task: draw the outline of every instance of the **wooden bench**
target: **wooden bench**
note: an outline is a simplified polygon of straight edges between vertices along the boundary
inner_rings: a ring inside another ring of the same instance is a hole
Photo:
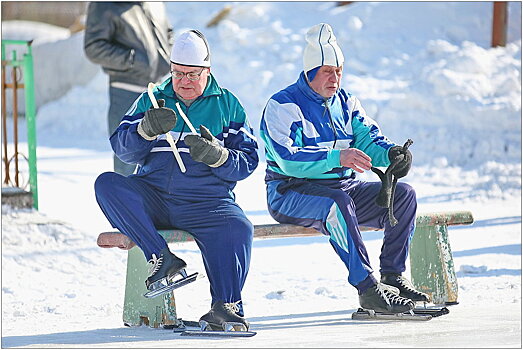
[[[473,223],[472,213],[468,211],[458,211],[456,212],[426,213],[417,215],[416,228],[411,241],[410,252],[411,280],[414,286],[420,290],[429,294],[435,304],[457,304],[458,287],[447,230],[448,226],[457,225],[468,225]],[[147,291],[144,282],[148,275],[147,262],[141,250],[126,236],[118,232],[104,232],[99,235],[97,243],[101,247],[108,248],[117,247],[128,251],[127,269],[123,315],[124,324],[128,326],[139,326],[143,324],[156,328],[162,326],[176,326],[181,322],[177,317],[174,293],[151,299],[144,298],[143,294]],[[314,229],[285,224],[271,224],[267,225],[255,225],[254,237],[261,238],[293,237],[322,235]],[[179,230],[160,230],[159,232],[165,239],[169,243],[193,241],[193,237],[187,232]],[[360,227],[361,231],[369,231],[374,229]]]

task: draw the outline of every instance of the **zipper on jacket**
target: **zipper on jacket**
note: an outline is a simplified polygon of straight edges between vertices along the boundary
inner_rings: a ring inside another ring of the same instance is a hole
[[[337,142],[337,134],[333,120],[330,112],[330,108],[328,107],[327,98],[324,103],[325,105],[324,114],[325,116],[325,112],[328,112],[328,115],[331,125],[334,136],[334,139],[333,148],[334,150]]]
[[[169,185],[169,192],[170,194],[174,194],[174,191],[171,191],[171,187],[174,181],[174,171],[172,171],[170,176]],[[183,123],[178,140],[177,139],[176,143],[177,145],[179,140],[180,141],[186,126],[188,126],[187,125],[184,119],[183,122]],[[186,107],[186,111],[184,112],[187,118],[189,119],[189,108],[197,101],[194,101],[190,106]],[[176,97],[178,103],[183,104],[183,102],[181,101]],[[182,108],[181,106],[180,104],[180,108]]]

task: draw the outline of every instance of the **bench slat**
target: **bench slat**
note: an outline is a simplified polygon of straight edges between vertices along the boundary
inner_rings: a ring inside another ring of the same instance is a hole
[[[417,216],[416,225],[419,226],[424,226],[445,225],[449,226],[456,225],[469,225],[473,223],[473,214],[469,211],[449,211],[445,212],[438,212],[418,214]]]
[[[259,238],[301,237],[304,236],[317,236],[322,234],[313,228],[309,228],[288,224],[264,224],[254,226],[254,237]],[[471,212],[467,211],[455,211],[451,212],[430,213],[418,214],[416,221],[417,227],[441,225],[467,225],[473,223],[473,217]],[[100,234],[97,241],[98,246],[105,248],[117,247],[126,250],[130,249],[136,245],[128,237],[117,231],[105,232]],[[168,243],[185,242],[194,241],[194,238],[186,231],[174,229],[168,230],[159,230],[159,232]],[[361,231],[379,230],[377,229],[360,226]]]

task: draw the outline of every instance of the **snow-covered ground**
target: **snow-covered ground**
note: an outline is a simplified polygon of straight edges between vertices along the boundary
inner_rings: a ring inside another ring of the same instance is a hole
[[[39,211],[17,210],[2,205],[2,347],[61,347],[218,348],[299,347],[389,348],[414,347],[478,348],[521,347],[521,2],[509,2],[509,44],[504,48],[489,49],[492,2],[358,3],[343,7],[317,2],[232,3],[231,14],[215,28],[204,26],[226,3],[167,3],[168,14],[178,34],[185,28],[201,29],[208,37],[212,50],[213,72],[221,84],[234,92],[243,103],[257,132],[262,107],[271,94],[298,79],[305,32],[312,25],[323,21],[332,25],[347,58],[343,85],[358,96],[370,115],[377,119],[385,134],[400,144],[409,137],[413,139],[414,168],[405,180],[416,188],[420,211],[471,210],[476,221],[472,226],[452,227],[449,234],[459,285],[459,305],[451,307],[451,314],[425,322],[356,322],[349,315],[359,306],[355,290],[346,283],[346,270],[324,237],[255,240],[250,272],[243,294],[247,316],[258,336],[246,340],[184,339],[164,329],[126,328],[121,321],[125,278],[126,253],[117,249],[99,249],[95,239],[100,231],[111,229],[94,200],[93,183],[99,173],[112,169],[112,154],[106,137],[107,79],[101,72],[86,85],[76,85],[61,98],[38,109],[38,150]],[[256,173],[236,186],[238,201],[254,224],[272,222],[265,207],[264,163],[260,163]],[[208,281],[202,280],[176,291],[178,316],[193,321],[208,310],[210,301]],[[171,245],[196,271],[204,271],[200,255],[194,243]],[[374,266],[377,270],[382,231],[363,234]],[[377,180],[371,172],[364,179]]]

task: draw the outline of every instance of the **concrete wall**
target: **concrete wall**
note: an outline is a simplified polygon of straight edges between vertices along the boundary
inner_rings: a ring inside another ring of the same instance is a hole
[[[75,22],[79,16],[85,15],[88,2],[67,1],[62,2],[54,1],[44,2],[40,1],[4,2],[1,3],[1,17],[2,21],[9,20],[23,20],[47,23],[67,28],[71,27]]]

